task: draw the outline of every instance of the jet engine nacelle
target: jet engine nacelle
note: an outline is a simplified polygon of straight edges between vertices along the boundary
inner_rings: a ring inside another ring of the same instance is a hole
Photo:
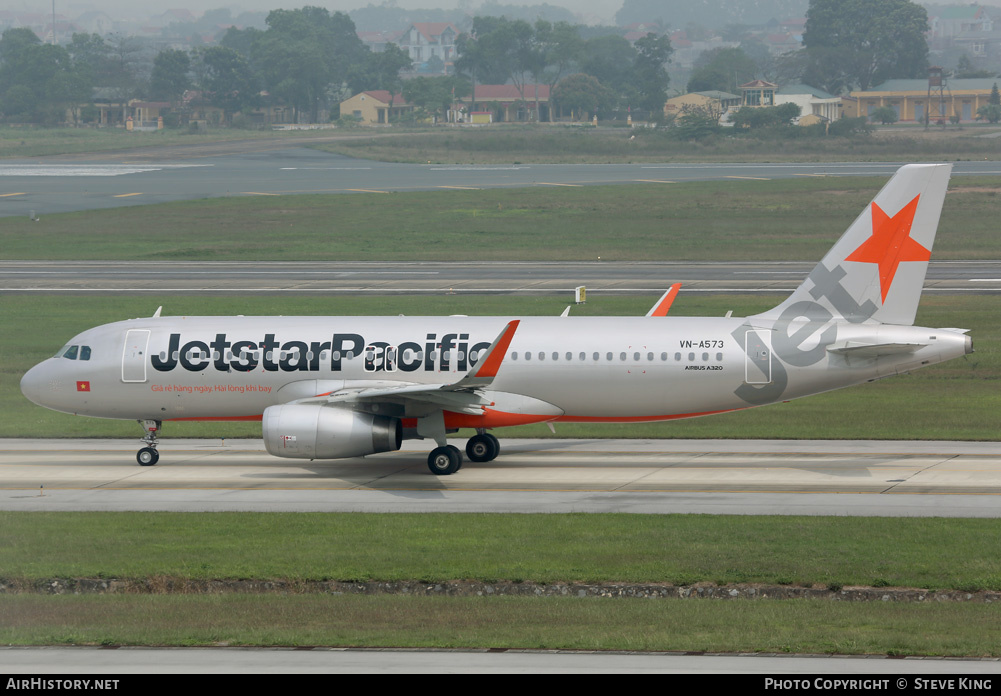
[[[360,412],[326,405],[304,404],[285,404],[268,407],[264,412],[262,420],[263,438],[267,451],[274,456],[291,458],[322,459],[355,457],[382,452],[399,450],[402,442],[402,427],[399,419]]]

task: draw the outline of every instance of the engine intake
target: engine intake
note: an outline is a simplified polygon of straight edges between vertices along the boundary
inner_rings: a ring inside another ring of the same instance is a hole
[[[274,456],[290,458],[329,459],[353,457],[382,452],[399,450],[402,442],[402,427],[399,419],[371,414],[325,405],[301,404],[284,404],[269,407],[264,412],[262,420],[263,438],[267,451]]]

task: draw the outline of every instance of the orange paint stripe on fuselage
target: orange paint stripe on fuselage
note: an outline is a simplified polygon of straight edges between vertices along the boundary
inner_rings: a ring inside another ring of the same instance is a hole
[[[726,409],[715,411],[679,414],[619,417],[599,417],[564,415],[560,416],[537,414],[516,414],[485,408],[482,415],[466,414],[444,411],[445,428],[498,428],[552,422],[577,423],[634,423],[666,421],[725,413],[742,409]],[[187,421],[194,422],[253,422],[262,420],[262,414],[249,416],[229,416],[174,418],[165,420],[173,422]],[[416,428],[417,418],[403,418],[402,423],[405,428]]]

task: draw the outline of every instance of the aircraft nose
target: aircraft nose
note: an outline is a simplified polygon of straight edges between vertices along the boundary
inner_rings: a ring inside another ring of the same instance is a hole
[[[21,391],[24,396],[34,403],[41,406],[46,406],[43,402],[47,387],[47,379],[44,373],[43,367],[44,363],[32,367],[26,372],[22,378],[20,384]]]

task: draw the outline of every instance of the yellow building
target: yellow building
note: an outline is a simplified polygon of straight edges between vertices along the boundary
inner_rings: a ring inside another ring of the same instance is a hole
[[[718,116],[724,115],[729,107],[739,107],[742,100],[740,96],[721,91],[711,90],[712,91],[694,92],[677,96],[667,100],[664,107],[665,116],[678,116],[693,109]]]
[[[947,121],[955,114],[963,122],[976,121],[978,108],[987,104],[993,85],[999,82],[998,78],[977,78],[973,79],[952,79],[947,81],[940,94],[938,87],[933,87],[930,94],[928,79],[899,79],[889,80],[866,91],[855,91],[850,95],[857,100],[859,116],[869,117],[874,109],[889,105],[896,111],[899,121],[924,123],[926,118],[933,124],[940,120]]]
[[[373,90],[357,94],[340,104],[340,111],[341,117],[351,117],[359,119],[361,123],[366,125],[387,124],[396,119],[403,114],[413,110],[413,105],[407,103],[401,94],[391,95],[387,90]]]

